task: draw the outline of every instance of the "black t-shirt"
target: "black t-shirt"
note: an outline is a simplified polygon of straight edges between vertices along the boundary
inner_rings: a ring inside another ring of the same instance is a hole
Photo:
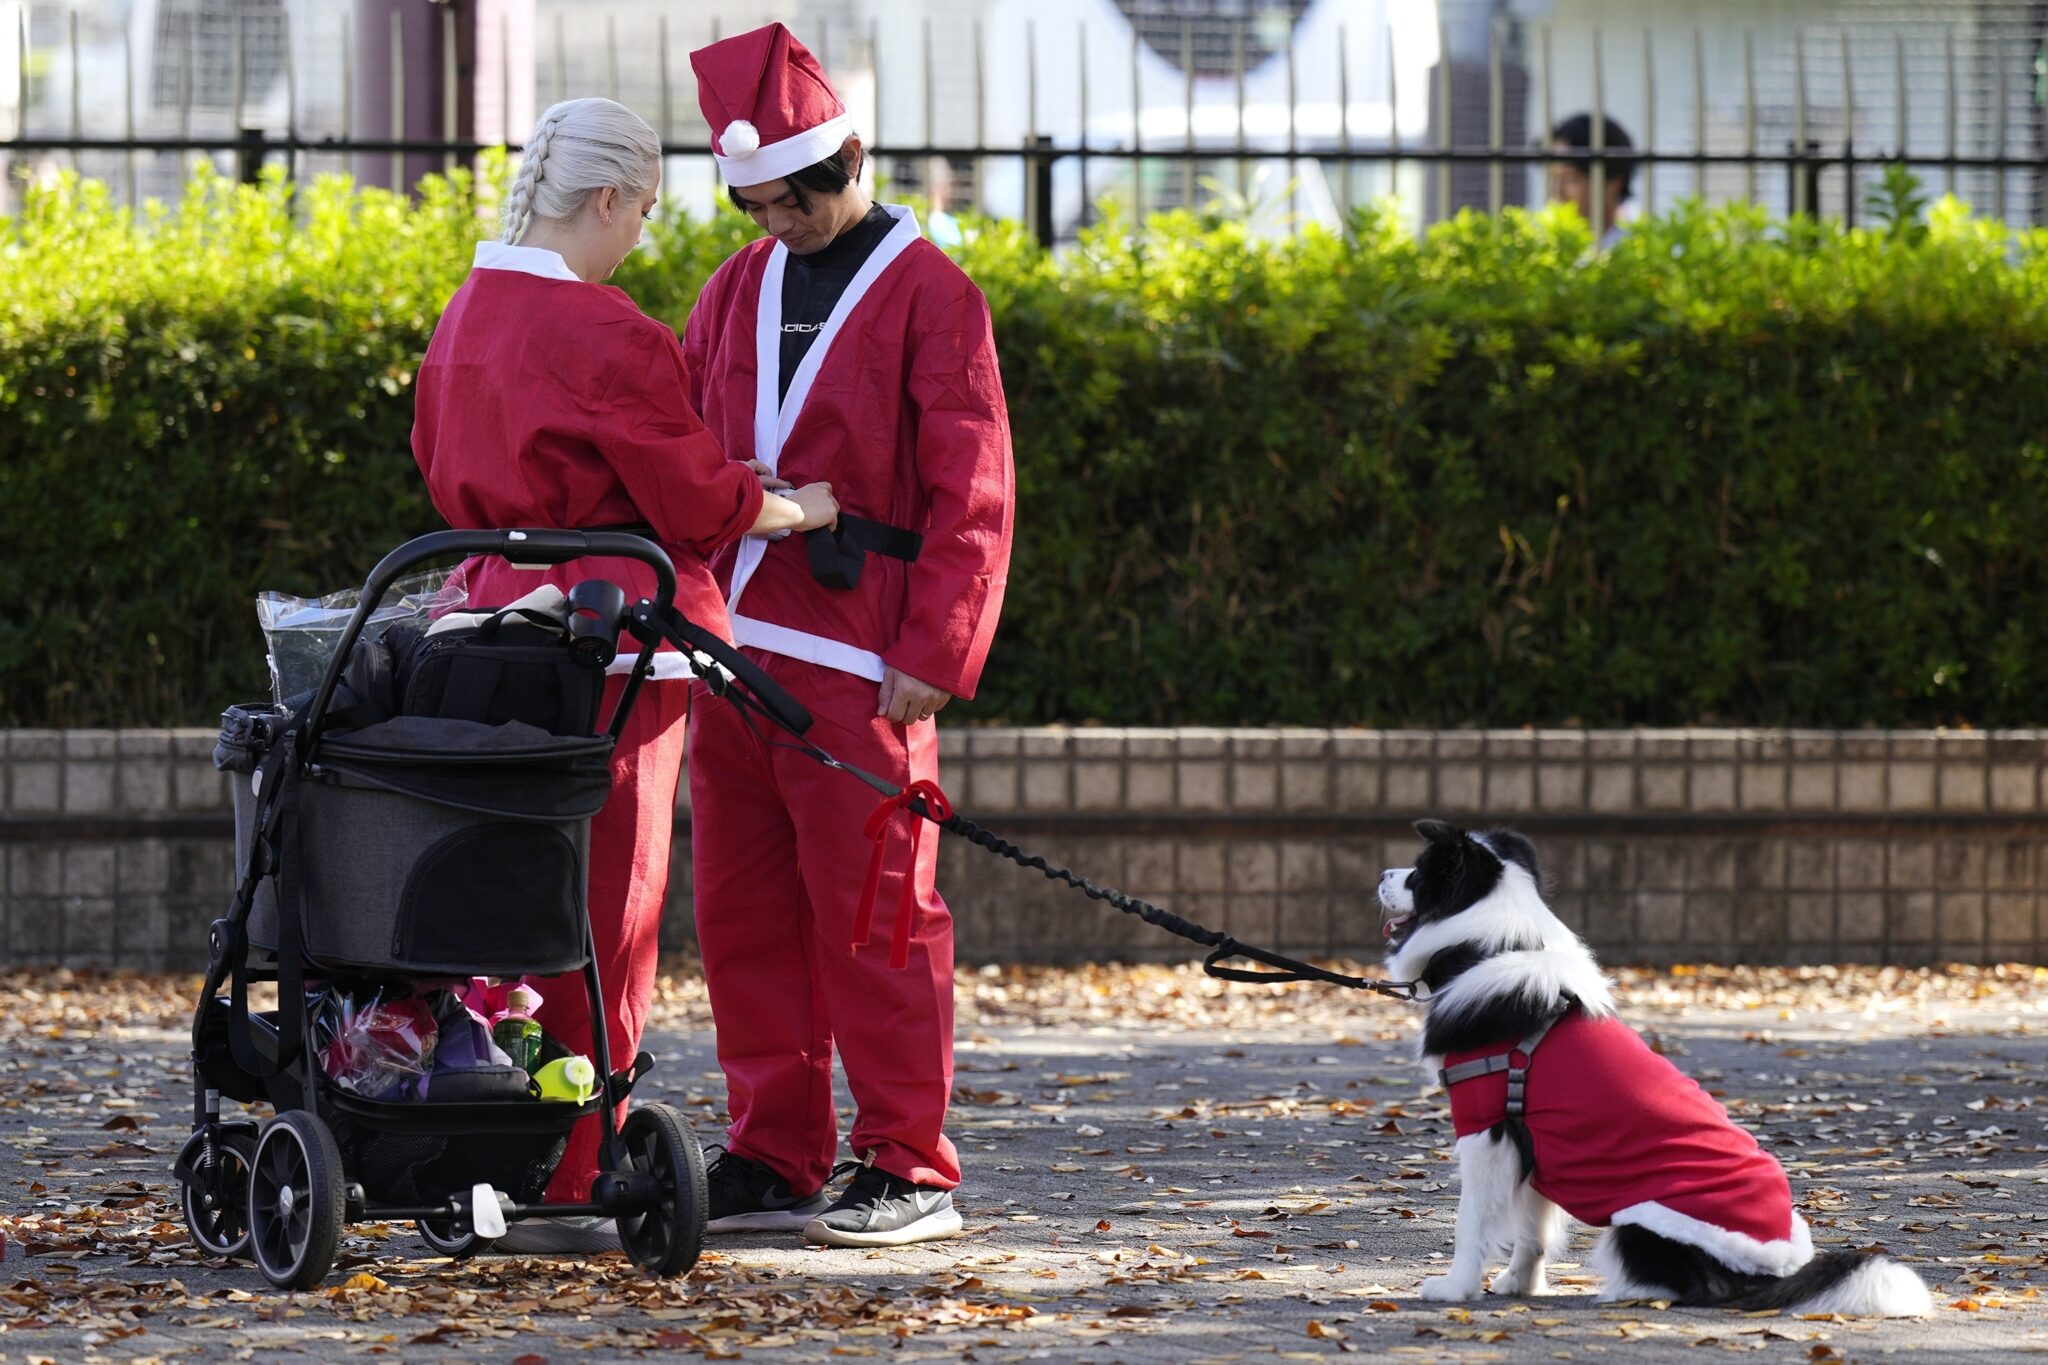
[[[852,279],[897,222],[881,205],[875,205],[862,219],[814,254],[788,256],[782,286],[782,318],[780,344],[779,400],[786,398],[791,379]]]

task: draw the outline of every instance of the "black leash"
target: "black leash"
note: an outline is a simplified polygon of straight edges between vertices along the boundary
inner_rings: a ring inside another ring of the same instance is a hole
[[[910,791],[835,757],[804,736],[811,720],[803,708],[757,666],[723,640],[672,610],[660,615],[644,600],[630,614],[635,634],[646,640],[650,632],[670,641],[690,657],[698,675],[712,693],[735,705],[745,723],[754,728],[749,712],[761,715],[795,740],[781,745],[804,753],[825,766],[850,775],[905,810],[985,850],[1070,887],[1156,927],[1210,949],[1203,961],[1204,973],[1217,979],[1256,984],[1325,983],[1413,1001],[1420,983],[1389,981],[1345,975],[1245,943],[1116,889],[1099,886],[1069,870],[1027,852],[949,808],[935,813],[925,792],[914,788]],[[1263,964],[1264,970],[1224,965],[1236,957]]]
[[[1028,854],[958,813],[934,823],[984,849],[1083,892],[1090,899],[1106,902],[1123,913],[1133,914],[1152,925],[1211,949],[1203,961],[1204,972],[1215,978],[1239,982],[1275,984],[1316,981],[1413,1000],[1417,983],[1376,980],[1338,973],[1267,950],[1241,943],[1230,935],[1196,924],[1167,910],[1112,888],[1100,887],[1065,868],[1052,865],[1041,855]],[[1274,970],[1257,970],[1221,965],[1234,957],[1262,963]],[[921,798],[913,797],[906,809],[931,820]]]

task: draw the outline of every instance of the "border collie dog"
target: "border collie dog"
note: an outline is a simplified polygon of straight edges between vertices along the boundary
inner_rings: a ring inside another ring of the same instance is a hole
[[[1711,1097],[1616,1018],[1611,988],[1585,944],[1551,913],[1542,899],[1535,849],[1525,837],[1502,831],[1473,835],[1439,820],[1415,825],[1426,844],[1414,867],[1383,872],[1378,887],[1390,977],[1415,981],[1425,1008],[1422,1053],[1450,1096],[1461,1188],[1450,1272],[1421,1282],[1423,1299],[1458,1302],[1480,1296],[1491,1257],[1507,1260],[1490,1292],[1512,1296],[1546,1293],[1545,1260],[1561,1245],[1566,1215],[1605,1229],[1592,1256],[1606,1299],[1655,1298],[1687,1305],[1854,1315],[1919,1316],[1933,1311],[1928,1289],[1913,1271],[1878,1255],[1847,1251],[1814,1252],[1807,1225],[1793,1207],[1785,1171]]]

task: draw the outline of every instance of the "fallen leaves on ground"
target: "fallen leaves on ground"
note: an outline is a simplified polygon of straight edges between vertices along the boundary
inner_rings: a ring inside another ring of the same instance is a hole
[[[290,1345],[314,1355],[562,1360],[582,1353],[1006,1360],[1049,1349],[1061,1358],[1116,1359],[1116,1340],[1152,1360],[1227,1355],[1231,1334],[1273,1323],[1307,1355],[1397,1352],[1470,1360],[1568,1352],[1575,1341],[1750,1351],[1788,1345],[1810,1360],[1841,1359],[1844,1335],[1875,1329],[1826,1315],[1752,1321],[1649,1304],[1595,1308],[1583,1237],[1551,1274],[1557,1298],[1443,1309],[1410,1298],[1418,1277],[1441,1272],[1455,1198],[1446,1103],[1413,1064],[1414,1014],[1404,1005],[1334,989],[1218,983],[1188,965],[962,969],[957,978],[959,1042],[951,1124],[968,1170],[966,1237],[955,1243],[866,1254],[726,1243],[682,1282],[650,1281],[616,1255],[576,1260],[489,1256],[461,1264],[429,1257],[404,1225],[353,1227],[336,1270],[315,1293],[273,1293],[251,1267],[204,1262],[188,1244],[167,1169],[191,1123],[186,1046],[197,978],[43,970],[0,972],[0,1136],[17,1158],[4,1231],[13,1281],[0,1295],[0,1345],[62,1341],[127,1360],[196,1340],[207,1359]],[[1941,1321],[1973,1331],[2040,1319],[2044,1271],[2042,1039],[2048,1036],[2048,973],[2029,968],[1681,968],[1617,971],[1626,1015],[1784,1161],[1819,1246],[1891,1252],[1934,1283]],[[709,1007],[694,963],[664,969],[651,1028],[683,1051],[643,1091],[680,1107],[707,1137],[722,1127],[724,1091],[709,1054]],[[1865,1045],[1889,1038],[1880,1066]]]

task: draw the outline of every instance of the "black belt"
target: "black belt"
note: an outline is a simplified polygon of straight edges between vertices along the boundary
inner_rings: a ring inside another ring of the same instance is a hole
[[[812,577],[824,587],[848,591],[858,584],[867,553],[876,553],[907,562],[915,562],[921,553],[922,535],[857,515],[842,512],[833,528],[822,528],[804,533]],[[653,526],[643,522],[603,524],[576,528],[583,531],[629,533],[660,539]]]
[[[822,528],[804,533],[813,578],[825,587],[849,591],[858,584],[867,553],[874,553],[913,563],[921,553],[922,535],[901,528],[842,512],[833,528]]]

